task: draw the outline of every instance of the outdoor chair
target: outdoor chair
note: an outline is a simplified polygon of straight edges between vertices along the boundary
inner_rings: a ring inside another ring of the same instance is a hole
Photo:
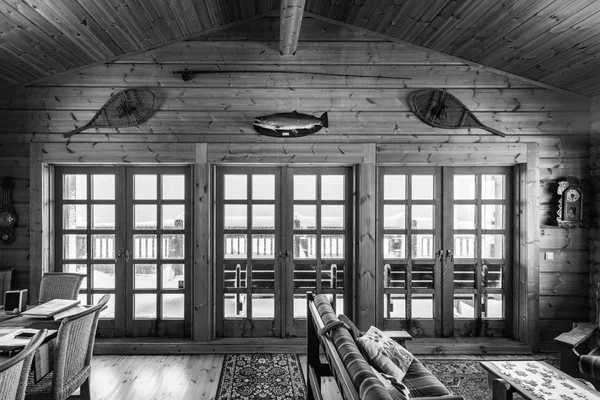
[[[596,323],[580,323],[574,324],[573,330],[561,334],[554,339],[560,351],[560,369],[564,372],[574,377],[593,382],[596,388],[600,387],[600,282],[596,290]],[[589,353],[581,355],[579,347],[585,350],[585,345],[589,343],[589,339],[595,334],[595,347]]]
[[[2,268],[4,269],[0,269],[0,305],[4,305],[4,299],[6,291],[11,290],[11,284],[12,278],[13,268]]]
[[[20,400],[24,399],[29,374],[33,358],[36,350],[44,340],[48,331],[44,329],[37,332],[32,338],[27,346],[23,350],[13,357],[8,359],[0,364],[0,399],[5,400]]]
[[[76,300],[78,296],[80,287],[86,275],[81,274],[62,272],[50,272],[43,275],[41,280],[38,303],[43,303],[53,299],[63,299]]]
[[[90,387],[91,365],[96,331],[100,313],[105,307],[111,295],[105,294],[97,304],[82,312],[64,318],[58,330],[54,352],[53,371],[35,383],[33,374],[30,375],[25,399],[63,400],[69,398],[77,388],[81,388],[80,393],[82,399],[90,399]]]

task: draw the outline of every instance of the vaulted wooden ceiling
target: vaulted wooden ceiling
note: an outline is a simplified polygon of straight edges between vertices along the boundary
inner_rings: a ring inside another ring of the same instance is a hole
[[[485,66],[590,97],[600,96],[600,1],[592,0],[304,0],[217,0],[0,0],[0,87],[5,88],[35,82],[51,75],[116,58],[122,55],[155,47],[180,39],[211,32],[234,23],[280,12],[288,24],[281,29],[282,40],[280,48],[284,54],[295,47],[295,29],[301,26],[302,9],[314,16],[379,34],[392,40],[405,41]],[[280,41],[280,32],[274,32],[273,42]],[[291,33],[293,37],[282,37]]]

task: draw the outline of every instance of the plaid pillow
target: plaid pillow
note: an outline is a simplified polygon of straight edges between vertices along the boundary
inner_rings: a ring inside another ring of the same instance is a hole
[[[376,327],[372,326],[365,334],[358,338],[358,343],[363,350],[364,354],[368,357],[373,365],[382,372],[395,378],[398,382],[402,381],[413,359],[413,355],[407,350]]]

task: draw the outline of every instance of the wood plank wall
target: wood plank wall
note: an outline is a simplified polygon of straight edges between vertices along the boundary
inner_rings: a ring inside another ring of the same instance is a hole
[[[590,127],[590,194],[591,215],[590,234],[590,255],[589,260],[590,292],[589,296],[590,314],[590,321],[595,321],[597,311],[595,304],[596,287],[600,282],[600,96],[596,96],[591,102],[590,115],[591,122]]]
[[[17,242],[9,247],[1,245],[0,263],[17,267],[16,285],[23,285],[28,279],[28,250],[29,142],[55,142],[54,152],[77,154],[77,142],[100,144],[105,142],[122,143],[178,142],[199,143],[289,143],[293,141],[258,136],[252,127],[253,118],[260,115],[296,110],[309,113],[329,112],[330,127],[312,136],[297,139],[293,143],[309,143],[316,152],[324,145],[347,143],[375,143],[379,152],[397,144],[487,143],[514,143],[535,142],[539,144],[541,197],[540,204],[540,319],[541,343],[549,345],[556,334],[570,327],[572,320],[588,319],[589,253],[588,228],[566,229],[556,227],[557,182],[570,175],[589,179],[589,100],[561,92],[539,88],[524,82],[464,64],[451,58],[315,18],[304,18],[297,53],[289,56],[280,56],[278,38],[279,18],[265,18],[257,22],[135,55],[73,73],[61,74],[30,87],[3,93],[0,98],[1,142],[0,174],[17,177],[16,205],[21,218]],[[411,111],[408,94],[420,88],[445,88],[462,100],[483,123],[508,133],[505,139],[477,129],[446,130],[433,128],[419,121]],[[157,112],[145,123],[137,127],[93,130],[65,139],[62,134],[86,123],[114,92],[133,86],[147,86],[157,94]],[[184,82],[174,71],[187,69],[205,71]],[[436,156],[436,146],[424,146],[425,155]],[[493,160],[495,154],[489,153],[481,158]]]

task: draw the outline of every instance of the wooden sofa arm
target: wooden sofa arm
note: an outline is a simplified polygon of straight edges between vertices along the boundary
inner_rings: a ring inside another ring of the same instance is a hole
[[[592,336],[598,327],[595,323],[578,323],[572,330],[568,332],[563,333],[555,338],[554,340],[557,344],[573,348],[578,346],[584,342]]]

